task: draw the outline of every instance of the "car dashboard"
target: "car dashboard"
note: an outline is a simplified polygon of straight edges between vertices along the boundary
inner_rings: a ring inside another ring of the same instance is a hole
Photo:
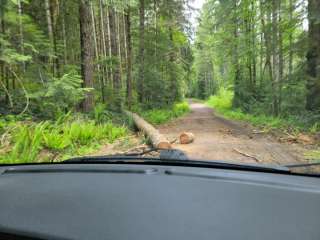
[[[209,168],[134,164],[49,164],[47,165],[13,166],[0,167],[0,239],[7,239],[11,236],[27,239],[133,239],[141,240],[146,239],[178,239],[189,240],[193,239],[246,240],[256,239],[307,240],[320,240],[320,178],[282,174]]]

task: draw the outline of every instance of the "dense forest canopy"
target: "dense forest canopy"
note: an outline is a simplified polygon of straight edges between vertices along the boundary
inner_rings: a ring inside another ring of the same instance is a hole
[[[1,0],[0,15],[0,109],[1,113],[28,114],[39,117],[53,118],[58,114],[74,111],[91,112],[97,105],[102,104],[108,109],[115,111],[138,106],[143,109],[169,106],[185,97],[207,98],[216,93],[222,88],[233,92],[233,106],[247,112],[262,112],[266,114],[281,115],[301,114],[307,111],[317,114],[320,108],[320,0],[207,0],[202,8],[194,40],[190,20],[190,0],[69,0]]]

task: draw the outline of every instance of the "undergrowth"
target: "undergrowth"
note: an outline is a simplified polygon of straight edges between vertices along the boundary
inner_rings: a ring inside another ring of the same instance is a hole
[[[145,119],[152,124],[157,125],[165,123],[175,118],[182,116],[190,111],[189,105],[186,101],[181,103],[177,103],[172,106],[172,107],[160,109],[156,109],[145,111],[140,111],[140,113],[144,119]]]
[[[320,126],[319,122],[315,121],[311,121],[311,117],[309,118],[300,115],[300,116],[293,115],[285,117],[278,117],[270,115],[262,114],[257,112],[255,113],[245,113],[240,109],[236,109],[232,107],[233,96],[233,92],[229,90],[222,88],[216,95],[212,96],[207,100],[206,104],[210,107],[214,108],[217,112],[221,114],[225,117],[229,119],[245,121],[262,128],[267,131],[275,129],[278,129],[291,132],[296,133],[303,131],[313,133],[320,132]]]
[[[71,156],[87,154],[97,149],[101,144],[110,143],[121,137],[126,136],[128,131],[126,127],[114,124],[110,121],[104,122],[90,119],[86,116],[82,115],[75,115],[67,114],[54,121],[43,121],[39,122],[25,121],[18,121],[11,117],[4,119],[0,121],[0,138],[1,142],[0,153],[0,163],[28,163],[44,161],[61,160]]]

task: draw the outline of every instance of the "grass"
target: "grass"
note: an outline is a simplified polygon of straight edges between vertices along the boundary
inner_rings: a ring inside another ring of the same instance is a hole
[[[6,123],[1,120],[1,127],[0,138],[3,143],[0,148],[0,163],[28,163],[45,161],[61,160],[71,156],[88,154],[95,151],[103,144],[108,143],[112,143],[118,138],[126,136],[129,133],[126,127],[116,125],[110,122],[103,123],[94,121],[82,116],[71,117],[69,116],[64,116],[56,121],[45,121],[37,123],[30,121],[26,122],[20,121],[10,120]]]
[[[157,125],[165,123],[175,118],[182,116],[190,111],[189,104],[186,102],[181,102],[183,103],[178,103],[174,104],[171,108],[156,109],[145,111],[140,113],[144,119],[145,119],[152,124]]]
[[[228,119],[245,121],[251,123],[252,125],[260,127],[267,131],[275,129],[285,130],[289,130],[294,133],[298,133],[302,131],[313,133],[320,131],[320,123],[315,123],[310,125],[308,124],[297,116],[293,116],[285,118],[278,117],[259,113],[255,114],[247,113],[244,112],[239,109],[232,108],[233,92],[222,88],[218,93],[218,94],[209,98],[206,103],[208,106],[214,108],[217,112],[221,114]]]
[[[312,160],[316,162],[320,162],[320,150],[310,150],[312,151],[308,151],[305,153],[305,157],[310,160]]]

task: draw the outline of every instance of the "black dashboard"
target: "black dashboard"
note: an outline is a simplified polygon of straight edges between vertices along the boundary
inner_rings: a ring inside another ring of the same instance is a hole
[[[320,178],[287,175],[259,172],[172,166],[157,166],[126,164],[122,165],[112,164],[59,164],[55,165],[23,166],[0,167],[0,233],[1,239],[9,239],[9,236],[19,236],[23,239],[33,238],[44,239],[126,239],[135,240],[154,239],[158,240],[169,239],[193,240],[198,239],[245,240],[258,239],[305,240],[320,240]]]

